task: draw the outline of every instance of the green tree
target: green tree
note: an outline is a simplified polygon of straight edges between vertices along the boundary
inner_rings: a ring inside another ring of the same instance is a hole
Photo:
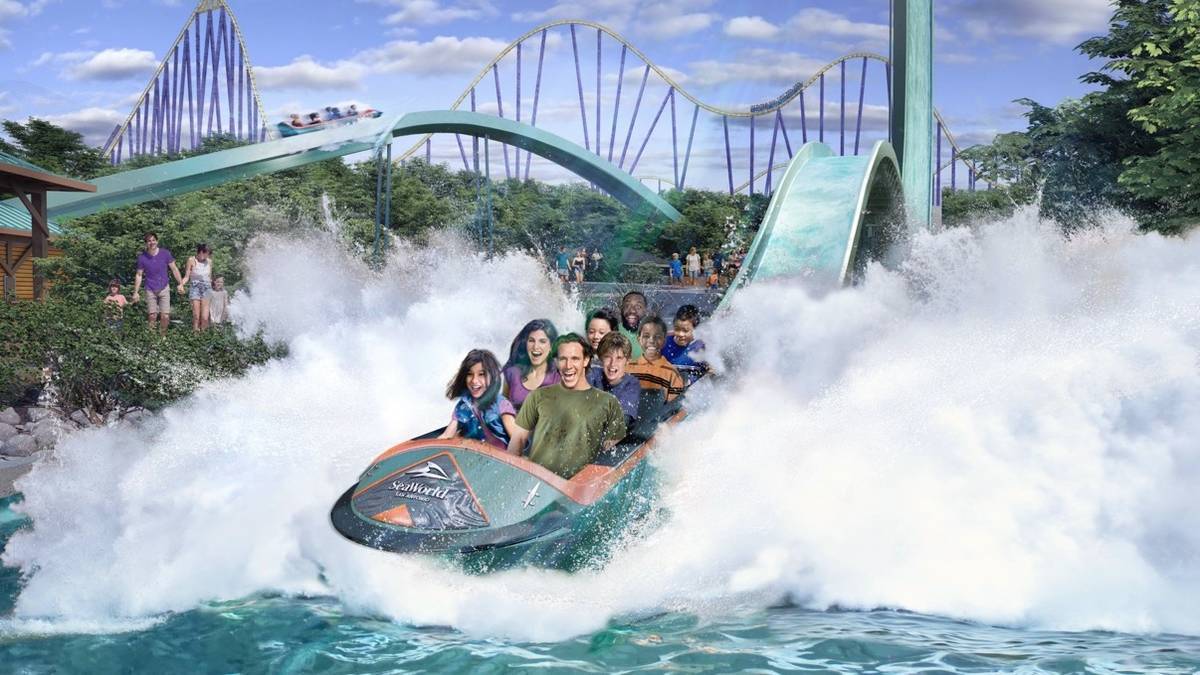
[[[66,130],[51,123],[37,118],[30,118],[25,124],[9,120],[2,121],[4,130],[13,143],[0,139],[0,150],[24,159],[53,173],[86,179],[96,177],[108,164],[101,156],[99,151],[87,145],[80,134]]]

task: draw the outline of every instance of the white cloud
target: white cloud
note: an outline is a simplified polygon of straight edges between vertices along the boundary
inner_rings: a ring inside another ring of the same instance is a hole
[[[624,30],[629,24],[637,8],[638,0],[562,0],[541,11],[516,12],[512,14],[513,21],[520,23],[540,22],[555,19],[562,19],[588,17],[597,22],[611,27],[617,30]]]
[[[107,49],[92,55],[79,63],[64,70],[62,74],[65,78],[75,80],[118,80],[139,75],[152,73],[159,64],[151,51],[127,48],[118,49]],[[68,55],[78,56],[80,53],[75,52]]]
[[[37,15],[52,0],[33,0],[29,2],[19,2],[15,0],[0,0],[0,50],[11,49],[12,45],[10,38],[11,32],[4,27],[3,23],[13,19],[21,19]]]
[[[805,79],[827,64],[826,60],[815,59],[792,52],[779,52],[763,49],[754,49],[743,53],[739,59],[734,61],[704,60],[696,61],[689,64],[689,81],[699,86],[711,86],[734,82],[754,81],[782,85],[789,85]]]
[[[105,142],[115,127],[124,121],[125,115],[110,109],[90,107],[81,110],[61,115],[44,117],[47,121],[72,131],[82,134],[88,143],[94,145],[99,145]]]
[[[1089,33],[1104,30],[1113,10],[1110,0],[1012,0],[1002,3],[969,0],[968,2],[948,3],[940,14],[952,19],[961,17],[967,32],[977,39],[991,39],[1001,36],[1017,36],[1057,45],[1071,44]]]
[[[424,76],[474,72],[481,68],[509,44],[492,38],[476,37],[461,38],[446,36],[438,36],[427,42],[403,41],[393,41],[381,47],[365,50],[356,57],[375,72],[384,73],[407,73]]]
[[[255,80],[259,88],[264,90],[300,88],[325,90],[334,89],[356,89],[362,87],[362,80],[367,74],[368,70],[364,65],[351,61],[340,61],[332,65],[324,65],[317,62],[310,56],[304,55],[283,66],[258,66],[254,68]]]
[[[889,25],[879,23],[856,22],[843,15],[820,8],[807,8],[799,12],[789,19],[785,28],[785,33],[789,38],[806,37],[825,39],[836,38],[850,40],[860,44],[874,46],[886,45],[889,40]]]
[[[757,40],[775,39],[780,33],[780,28],[759,16],[740,16],[727,21],[724,27],[724,33],[730,37]]]
[[[512,20],[519,23],[541,22],[554,19],[576,19],[584,17],[619,31],[630,29],[642,35],[651,35],[662,38],[673,38],[703,30],[721,19],[718,14],[696,11],[712,4],[712,0],[562,0],[543,10],[516,12],[511,15]]]
[[[390,25],[403,24],[413,24],[432,25],[464,19],[476,20],[497,15],[498,11],[487,0],[451,5],[443,5],[437,0],[390,0],[385,4],[400,7],[385,19],[385,23]]]
[[[11,103],[9,99],[9,92],[5,91],[0,91],[0,115],[8,114],[16,109]]]

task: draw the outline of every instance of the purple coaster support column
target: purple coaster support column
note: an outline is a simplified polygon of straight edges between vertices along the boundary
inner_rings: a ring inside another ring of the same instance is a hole
[[[857,112],[856,122],[854,152],[855,155],[859,154],[862,122],[865,96],[865,86],[867,71],[867,65],[868,61],[866,57],[862,58],[862,69],[860,79],[860,93]]]
[[[195,116],[195,104],[193,94],[193,66],[191,52],[189,48],[187,33],[185,33],[184,54],[184,81],[186,86],[187,96],[187,107],[189,118],[189,148],[195,147],[195,131],[196,127]]]
[[[547,31],[543,29],[541,36],[537,71],[535,85],[535,95],[531,120],[531,126],[536,126],[538,106],[540,95],[540,85],[543,68],[543,63]],[[529,176],[532,153],[527,151],[526,156],[525,179],[528,180]]]
[[[674,87],[669,87],[668,93],[664,98],[658,110],[643,142],[628,171],[632,175],[656,126],[669,99],[673,95]]]
[[[974,192],[976,179],[974,169],[968,167],[968,188],[970,192]]]
[[[805,92],[801,90],[800,95],[801,119],[802,144],[808,143],[807,136],[807,121],[805,103]]]
[[[956,191],[956,173],[957,153],[957,149],[953,146],[951,146],[951,162],[950,166],[951,178],[951,192]]]
[[[498,74],[498,65],[494,63],[492,67],[494,78],[496,95],[497,99],[498,115],[500,118],[504,118],[500,86]],[[506,179],[511,179],[508,148],[507,144],[501,143],[504,157]]]
[[[846,88],[846,60],[840,62],[840,100],[839,145],[839,155],[845,156],[845,110]]]
[[[225,48],[226,95],[228,114],[228,130],[230,134],[234,134],[234,45],[235,39],[233,33],[232,19],[228,18],[228,29],[223,40]],[[222,9],[222,18],[226,20],[224,8]]]
[[[750,129],[749,166],[749,195],[753,196],[754,192],[754,171],[755,149],[755,118],[753,114],[749,117]]]
[[[614,106],[608,151],[607,156],[607,161],[611,162],[612,160],[615,143],[615,137],[624,73],[624,67],[627,50],[627,46],[622,44],[619,68],[619,74]]]
[[[823,73],[819,79],[819,90],[820,94],[819,101],[819,135],[818,140],[824,143],[825,96],[825,76]]]
[[[727,170],[729,194],[733,196],[734,192],[731,153],[728,126],[728,117],[723,115],[722,118],[724,130],[725,152],[727,163]]]
[[[206,97],[207,73],[209,59],[208,50],[208,45],[201,40],[200,33],[200,20],[196,22],[196,66],[197,70],[196,83],[196,123],[194,134],[193,148],[198,148],[200,141],[203,137],[204,111]],[[206,19],[209,29],[206,34],[211,31],[211,12],[206,12]]]
[[[139,154],[147,154],[147,149],[148,133],[150,125],[152,121],[150,107],[151,103],[149,95],[144,98],[144,112],[142,117],[140,147]]]
[[[764,194],[769,196],[772,191],[772,185],[774,157],[779,130],[779,124],[781,117],[777,108],[773,130],[769,153],[766,183],[764,190]]]
[[[425,158],[427,166],[432,164],[431,157],[431,137],[425,141]]]
[[[680,177],[679,189],[683,190],[686,180],[686,176],[690,159],[694,134],[700,109],[699,103],[695,106],[687,143],[682,173]]]
[[[171,151],[177,154],[180,150],[182,115],[183,106],[182,97],[182,87],[183,79],[180,70],[180,52],[178,44],[174,50],[173,95],[173,100],[175,104],[175,108],[173,112],[173,124],[171,144]]]
[[[679,169],[679,163],[677,143],[676,101],[673,87],[670,91],[671,129],[672,152],[673,158],[674,186],[678,191],[680,178]]]
[[[595,115],[595,138],[597,139],[595,151],[598,156],[601,156],[601,85],[602,69],[601,65],[602,61],[602,30],[597,27],[596,70],[596,92]]]
[[[577,79],[577,84],[578,96],[586,151],[590,149],[588,126],[586,115],[586,109],[582,89],[582,85],[579,56],[576,35],[575,24],[571,24],[570,27],[574,60],[575,72]]]
[[[636,100],[634,109],[627,132],[627,134],[618,166],[623,168],[632,133],[640,108],[640,104],[642,100],[646,83],[651,67],[647,62],[644,72],[638,95]]]
[[[465,149],[462,143],[460,134],[454,134],[457,143],[464,166],[464,171],[470,172],[471,167],[465,152]]]
[[[793,153],[783,117],[780,109],[776,109],[777,122],[782,133],[789,159],[793,157]]]
[[[237,119],[236,136],[240,139],[243,135],[243,114],[245,106],[245,91],[244,86],[246,79],[246,73],[245,56],[244,51],[239,43],[237,52],[239,59],[239,65],[237,69],[237,89],[238,93],[237,104]]]

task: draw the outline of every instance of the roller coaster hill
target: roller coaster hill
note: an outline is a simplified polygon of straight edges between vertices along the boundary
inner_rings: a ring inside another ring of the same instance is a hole
[[[932,105],[932,16],[930,0],[892,0],[892,58],[861,52],[839,58],[770,101],[743,109],[727,109],[708,104],[687,91],[627,39],[603,25],[583,20],[554,21],[528,30],[494,57],[447,108],[359,118],[357,122],[282,138],[267,119],[256,85],[245,36],[226,0],[200,0],[129,114],[112,132],[102,152],[115,166],[140,156],[174,155],[197,148],[210,135],[234,136],[246,145],[117,173],[95,180],[95,192],[49,193],[39,223],[76,217],[364,152],[380,163],[376,215],[377,233],[390,212],[390,172],[395,161],[424,154],[426,161],[449,156],[486,183],[496,177],[528,179],[533,169],[560,167],[617,199],[638,216],[678,220],[681,216],[645,179],[684,189],[693,158],[703,153],[724,158],[724,190],[770,196],[768,211],[734,286],[755,279],[802,275],[813,284],[835,287],[853,282],[868,260],[882,258],[907,228],[925,226],[936,218],[943,188],[975,190],[978,177]],[[578,135],[570,138],[537,125],[543,90],[562,86],[578,97]],[[637,173],[649,146],[671,161],[653,168],[666,178]],[[704,148],[696,130],[702,116],[709,128],[718,128],[718,148]],[[887,139],[868,140],[867,128],[882,109],[886,114]],[[568,50],[547,50],[550,38],[569,47],[570,61],[546,64]],[[415,137],[413,144],[394,156],[393,144],[402,137]],[[32,227],[34,239],[50,236],[48,228]],[[11,199],[0,206],[17,211],[23,202]],[[574,74],[565,83],[551,73]]]

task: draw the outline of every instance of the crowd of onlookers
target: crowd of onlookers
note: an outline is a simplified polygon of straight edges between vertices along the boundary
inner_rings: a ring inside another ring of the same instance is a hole
[[[741,249],[728,254],[720,250],[701,254],[694,245],[685,256],[674,252],[664,268],[670,286],[702,286],[709,289],[725,288],[737,274],[745,254]],[[566,246],[561,246],[555,258],[555,271],[562,282],[582,283],[592,275],[598,273],[604,256],[598,249],[589,252],[587,248],[580,248],[572,256]]]
[[[186,296],[191,304],[193,330],[198,332],[206,330],[213,324],[222,324],[228,321],[229,296],[224,286],[224,278],[214,272],[212,256],[208,246],[202,243],[197,246],[195,255],[188,258],[182,275],[179,270],[174,257],[169,249],[159,246],[157,233],[149,232],[144,235],[145,249],[137,256],[136,271],[131,300],[122,293],[120,279],[110,280],[104,302],[115,310],[110,316],[110,323],[118,327],[123,319],[124,309],[129,303],[140,303],[143,282],[145,287],[147,313],[150,326],[165,334],[170,322],[171,306],[171,275],[176,280],[178,293]]]
[[[683,394],[687,387],[708,370],[700,355],[705,345],[694,337],[702,316],[694,305],[684,305],[675,314],[670,333],[664,319],[649,313],[646,297],[637,290],[624,295],[618,310],[601,308],[589,313],[582,334],[573,332],[560,335],[552,322],[543,318],[528,322],[513,340],[504,366],[489,350],[475,349],[468,353],[446,388],[446,396],[456,403],[442,438],[461,436],[484,442],[515,455],[526,454],[531,460],[567,479],[622,439],[638,420],[643,392],[670,402]]]
[[[589,253],[588,248],[580,248],[572,255],[568,253],[566,246],[561,246],[555,258],[555,264],[556,272],[561,281],[566,282],[582,283],[590,275],[598,274],[604,257],[603,253],[598,249],[594,249]]]

